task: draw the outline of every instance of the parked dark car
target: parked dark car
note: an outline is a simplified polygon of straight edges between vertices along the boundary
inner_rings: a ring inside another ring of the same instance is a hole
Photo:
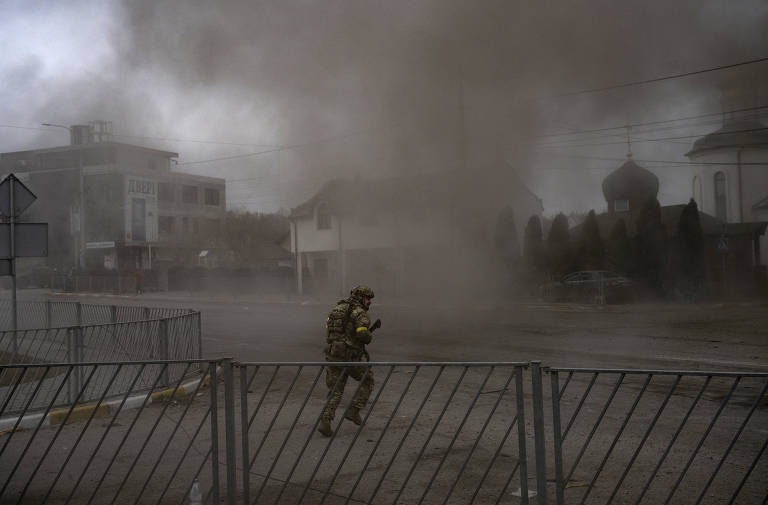
[[[567,301],[616,303],[630,301],[634,294],[634,285],[631,280],[614,272],[599,270],[579,271],[568,274],[558,281],[542,284],[539,289],[541,298],[547,301]]]

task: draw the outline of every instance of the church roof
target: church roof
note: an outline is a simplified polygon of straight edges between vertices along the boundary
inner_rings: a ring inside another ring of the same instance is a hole
[[[630,158],[617,169],[610,173],[603,181],[602,188],[606,201],[623,200],[637,200],[644,201],[652,197],[656,197],[659,189],[659,181],[656,175],[636,163]]]
[[[768,147],[768,128],[761,121],[750,119],[729,121],[722,128],[695,141],[692,149],[685,155],[689,157],[703,151],[720,148],[741,147]]]

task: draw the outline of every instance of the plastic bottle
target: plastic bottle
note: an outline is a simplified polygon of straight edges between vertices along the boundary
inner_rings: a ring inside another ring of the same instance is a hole
[[[202,497],[199,480],[195,478],[191,487],[189,495],[189,501],[190,505],[202,505]]]

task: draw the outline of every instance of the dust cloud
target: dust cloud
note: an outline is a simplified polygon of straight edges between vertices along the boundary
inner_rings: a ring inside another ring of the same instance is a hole
[[[515,203],[523,183],[543,195],[543,211],[562,210],[587,202],[592,209],[600,206],[599,180],[605,175],[579,171],[593,164],[537,148],[542,133],[635,122],[720,109],[715,79],[699,77],[596,93],[570,94],[578,91],[762,57],[757,50],[768,46],[766,3],[756,0],[726,6],[719,1],[627,2],[580,0],[574,2],[444,1],[394,2],[341,0],[268,2],[232,1],[228,2],[128,0],[110,7],[107,44],[111,54],[97,70],[60,80],[56,91],[37,101],[28,116],[53,121],[107,119],[116,124],[117,140],[131,142],[130,134],[149,137],[140,143],[181,153],[178,170],[239,180],[228,189],[228,205],[262,212],[298,207],[330,179],[395,180],[403,184],[415,174],[445,174],[447,200],[440,203],[467,218],[467,235],[456,240],[472,240],[472,222],[481,219],[488,247],[499,210]],[[470,278],[484,262],[473,253],[444,267],[460,278]],[[542,210],[534,205],[514,210],[519,243],[528,217]],[[23,83],[43,79],[33,63],[16,77]],[[221,143],[165,142],[162,138],[215,140]],[[375,214],[393,204],[384,200],[379,209],[369,202],[366,212]],[[572,173],[554,172],[549,168],[573,168]],[[666,157],[665,147],[651,147]]]

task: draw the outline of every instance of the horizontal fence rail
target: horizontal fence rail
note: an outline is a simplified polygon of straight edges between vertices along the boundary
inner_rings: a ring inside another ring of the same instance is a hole
[[[109,305],[103,304],[91,304],[79,302],[45,300],[43,301],[21,301],[17,303],[17,330],[65,327],[114,323],[167,318],[190,314],[194,312],[188,309]],[[8,300],[0,300],[0,330],[12,330],[12,303]]]
[[[678,504],[685,503],[740,504],[765,503],[768,498],[768,460],[765,451],[768,440],[768,373],[741,373],[550,368],[549,373],[552,422],[547,437],[552,436],[555,457],[549,474],[555,478],[554,498],[557,504],[567,503]]]

